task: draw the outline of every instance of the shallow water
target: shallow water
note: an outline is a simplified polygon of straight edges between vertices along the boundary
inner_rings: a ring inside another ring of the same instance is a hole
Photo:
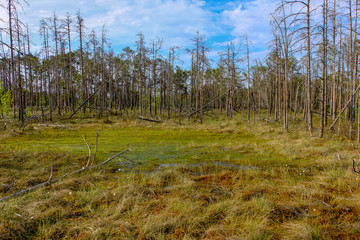
[[[180,164],[174,163],[164,164],[160,164],[157,168],[157,170],[161,170],[165,168],[174,167],[185,167],[192,168],[210,166],[217,166],[225,168],[233,169],[238,170],[249,170],[260,169],[257,167],[251,166],[247,166],[236,164],[225,162],[216,161],[214,162],[202,162],[191,164]]]
[[[151,171],[142,169],[139,163],[131,161],[122,161],[115,163],[119,166],[122,166],[115,172],[119,172],[128,173],[133,172],[147,174],[154,174],[167,169],[172,168],[181,168],[181,167],[193,169],[205,167],[218,167],[222,169],[235,170],[257,170],[261,168],[257,167],[251,166],[246,166],[238,164],[217,161],[211,162],[202,162],[189,164],[171,163],[163,163],[158,165],[155,169]],[[206,172],[202,171],[195,171],[190,174],[195,175],[193,176],[198,176],[211,173],[212,171],[208,169]],[[215,168],[214,171],[215,173]]]

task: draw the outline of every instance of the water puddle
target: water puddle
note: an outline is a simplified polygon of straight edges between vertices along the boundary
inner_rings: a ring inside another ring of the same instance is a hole
[[[241,165],[232,163],[216,161],[214,162],[202,162],[189,164],[171,163],[167,163],[159,164],[154,170],[150,171],[145,170],[141,168],[140,169],[141,164],[136,162],[130,161],[132,162],[126,161],[119,161],[121,162],[117,162],[117,165],[122,167],[116,170],[116,172],[130,173],[131,172],[142,173],[147,174],[156,173],[163,170],[171,168],[182,168],[180,167],[193,169],[195,170],[192,174],[197,176],[199,175],[203,175],[204,173],[205,172],[195,171],[199,169],[196,168],[209,167],[217,167],[224,168],[230,170],[259,170],[260,168],[258,167]]]
[[[216,161],[218,162],[205,162],[190,164],[180,164],[174,163],[164,164],[160,164],[157,168],[157,170],[161,170],[166,168],[175,167],[187,167],[192,168],[214,166],[236,170],[251,170],[260,169],[259,167],[249,166],[247,166],[236,164],[226,162],[222,162]]]

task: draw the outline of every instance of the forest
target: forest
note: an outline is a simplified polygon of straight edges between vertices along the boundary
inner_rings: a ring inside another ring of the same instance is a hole
[[[16,119],[23,123],[26,117],[37,114],[40,119],[51,119],[54,113],[60,115],[74,111],[81,105],[82,114],[91,112],[100,117],[106,114],[128,114],[129,110],[138,112],[139,115],[154,118],[164,115],[168,118],[195,117],[202,121],[208,110],[216,110],[231,118],[236,111],[246,110],[250,121],[250,114],[259,115],[258,118],[282,123],[284,129],[288,129],[292,122],[299,119],[306,123],[309,135],[313,135],[313,114],[319,115],[320,123],[316,127],[321,138],[327,129],[335,130],[336,126],[339,134],[342,123],[347,129],[346,137],[359,139],[358,94],[357,72],[358,66],[358,1],[335,1],[321,3],[297,1],[282,1],[278,8],[270,16],[274,38],[269,44],[269,52],[266,58],[250,62],[249,41],[245,34],[241,43],[229,42],[224,50],[218,53],[219,57],[216,62],[208,57],[209,48],[206,42],[206,37],[197,32],[192,39],[193,47],[189,49],[179,49],[176,45],[167,50],[162,49],[162,39],[152,39],[147,43],[144,35],[140,32],[134,42],[136,48],[126,47],[119,53],[114,52],[108,39],[105,25],[100,33],[88,31],[80,12],[60,18],[54,13],[52,17],[41,19],[39,31],[42,49],[34,53],[32,49],[29,30],[17,15],[21,4],[17,1],[8,1],[8,15],[8,28],[2,29],[1,52],[1,118]],[[176,64],[181,61],[177,56],[180,51],[186,51],[191,57],[191,65],[189,69],[183,69]]]
[[[190,48],[183,49],[175,45],[165,50],[162,38],[147,39],[140,30],[133,44],[116,53],[107,34],[111,31],[104,24],[100,32],[88,28],[80,10],[59,17],[56,12],[40,21],[37,32],[31,32],[28,24],[21,19],[23,6],[32,3],[24,0],[6,0],[0,4],[6,15],[0,15],[0,21],[6,25],[0,31],[0,239],[357,239],[360,230],[359,179],[360,107],[359,58],[360,48],[358,16],[360,4],[358,0],[279,0],[276,8],[269,16],[273,37],[268,44],[268,52],[263,59],[252,59],[252,40],[245,32],[238,40],[230,41],[214,55],[205,35],[198,31],[194,32]],[[184,64],[184,54],[190,61]]]

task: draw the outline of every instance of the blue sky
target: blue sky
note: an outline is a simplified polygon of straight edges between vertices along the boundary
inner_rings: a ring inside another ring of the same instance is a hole
[[[137,33],[143,32],[148,43],[157,37],[163,39],[163,48],[165,52],[172,46],[178,46],[184,49],[192,46],[191,40],[199,29],[201,35],[206,35],[207,45],[213,50],[208,54],[212,58],[216,58],[218,51],[225,49],[227,42],[232,41],[242,42],[241,35],[247,34],[251,43],[251,59],[262,58],[267,54],[267,43],[272,37],[268,14],[276,7],[276,2],[272,0],[249,0],[221,1],[211,0],[207,1],[199,0],[60,0],[31,0],[28,6],[24,6],[24,14],[21,18],[30,26],[35,45],[38,32],[39,22],[42,17],[49,17],[55,12],[61,18],[68,12],[74,15],[79,8],[83,16],[88,34],[94,28],[100,37],[101,27],[104,23],[108,31],[108,37],[115,52],[119,52],[126,46],[134,47]],[[0,10],[1,18],[6,19],[6,13]],[[187,55],[182,55],[183,62],[188,62]]]

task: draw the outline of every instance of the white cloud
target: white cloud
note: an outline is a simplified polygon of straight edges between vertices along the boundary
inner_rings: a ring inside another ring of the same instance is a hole
[[[231,31],[231,35],[237,38],[247,33],[248,37],[252,42],[252,48],[255,49],[259,48],[262,49],[266,46],[267,42],[272,38],[272,34],[270,25],[269,20],[269,15],[276,7],[276,2],[272,0],[256,0],[249,2],[245,3],[241,3],[234,9],[230,10],[226,10],[222,12],[223,19],[223,23],[232,26],[233,30]]]
[[[182,48],[190,47],[197,30],[199,30],[201,35],[206,35],[209,44],[214,50],[208,55],[217,59],[217,51],[223,49],[228,39],[243,42],[239,37],[246,32],[252,43],[252,53],[263,51],[267,48],[266,43],[272,36],[268,16],[275,7],[274,0],[254,0],[240,3],[244,0],[224,1],[184,0],[82,0],[78,1],[70,0],[55,1],[51,0],[31,0],[29,6],[24,6],[24,13],[21,17],[23,21],[29,24],[34,40],[35,45],[40,45],[36,40],[38,33],[40,19],[44,17],[51,17],[55,11],[59,18],[63,18],[67,12],[74,15],[80,10],[89,34],[93,27],[100,38],[102,24],[106,24],[108,38],[116,52],[120,52],[121,48],[127,46],[134,47],[137,36],[141,31],[144,35],[148,44],[156,37],[163,39],[163,48],[165,53],[172,46],[178,46]],[[7,18],[6,11],[0,10],[0,18]],[[186,61],[188,60],[182,53],[182,58]],[[73,34],[74,39],[78,34]]]
[[[206,35],[213,35],[211,15],[212,13],[202,8],[205,3],[201,1],[173,0],[156,0],[152,1],[140,0],[128,0],[120,1],[112,0],[108,1],[102,0],[97,0],[96,3],[100,9],[105,9],[102,13],[91,16],[85,19],[87,25],[91,28],[99,28],[104,22],[109,30],[109,36],[114,44],[127,44],[135,41],[136,36],[140,31],[144,34],[148,42],[157,36],[164,39],[164,48],[176,45],[183,47],[189,44],[190,40],[197,30]]]

